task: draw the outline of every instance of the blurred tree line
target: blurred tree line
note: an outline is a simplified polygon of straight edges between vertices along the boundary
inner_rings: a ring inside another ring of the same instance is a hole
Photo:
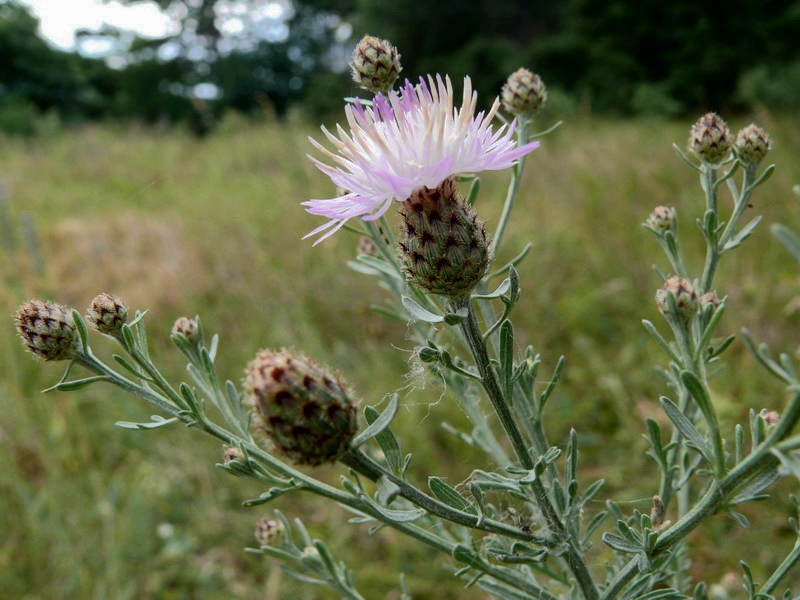
[[[508,74],[523,65],[539,73],[548,85],[552,100],[564,110],[584,110],[621,115],[648,114],[675,116],[709,109],[731,111],[762,105],[774,110],[800,109],[800,0],[730,0],[723,4],[710,0],[637,0],[437,0],[179,0],[155,0],[177,25],[174,33],[157,40],[138,37],[118,28],[77,32],[78,47],[87,40],[105,39],[116,52],[98,57],[55,49],[37,34],[38,21],[16,0],[0,0],[0,130],[32,134],[43,115],[59,123],[96,119],[126,119],[155,123],[187,123],[200,134],[212,128],[225,112],[270,113],[282,118],[293,107],[319,119],[340,106],[342,96],[357,93],[344,71],[352,47],[364,32],[389,39],[400,49],[405,75],[413,79],[424,73],[447,72],[457,80],[469,73],[484,100],[495,97]]]

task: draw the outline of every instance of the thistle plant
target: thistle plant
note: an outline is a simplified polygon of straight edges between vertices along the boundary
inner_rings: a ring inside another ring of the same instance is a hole
[[[717,331],[729,301],[714,279],[721,263],[755,231],[760,218],[743,223],[746,206],[775,168],[761,165],[771,146],[769,135],[752,124],[734,137],[719,115],[706,114],[692,128],[687,152],[676,146],[677,156],[698,174],[704,202],[698,202],[696,222],[707,247],[701,272],[689,271],[680,242],[677,209],[657,206],[643,224],[665,252],[665,263],[654,270],[654,299],[663,321],[644,321],[644,330],[663,353],[663,395],[657,400],[666,418],[643,423],[653,470],[642,475],[652,490],[644,510],[622,511],[631,498],[605,499],[602,480],[586,482],[579,464],[580,436],[574,429],[560,446],[547,437],[547,405],[556,397],[565,361],[559,358],[552,373],[542,373],[543,356],[518,338],[510,316],[525,301],[518,266],[528,256],[530,245],[505,260],[504,234],[515,207],[526,162],[552,128],[535,132],[535,120],[547,97],[541,78],[522,68],[510,77],[499,100],[477,115],[477,97],[466,77],[459,107],[449,76],[429,75],[392,89],[400,69],[398,52],[385,41],[367,37],[353,54],[353,78],[370,93],[345,105],[347,127],[323,131],[329,145],[311,140],[321,157],[311,159],[340,191],[335,197],[302,202],[309,214],[328,219],[309,233],[317,245],[342,230],[358,234],[360,252],[350,265],[355,272],[375,278],[388,295],[383,312],[408,322],[418,360],[440,378],[471,423],[468,430],[447,429],[485,456],[456,487],[414,462],[397,434],[399,394],[374,404],[357,397],[340,373],[293,349],[259,350],[246,368],[242,384],[220,378],[213,363],[222,343],[216,335],[209,338],[199,317],[177,319],[170,336],[188,363],[189,382],[169,382],[149,356],[144,311],[130,312],[121,299],[104,293],[94,297],[86,316],[51,302],[31,300],[20,307],[15,323],[27,349],[45,360],[70,363],[63,377],[50,391],[75,391],[94,384],[112,384],[149,403],[159,412],[148,423],[117,423],[124,428],[148,430],[182,423],[217,438],[224,447],[220,469],[255,481],[262,493],[244,505],[262,506],[284,495],[304,490],[338,504],[374,536],[389,527],[436,552],[453,565],[454,586],[477,586],[490,596],[507,600],[720,599],[707,583],[690,579],[688,536],[721,512],[747,526],[737,506],[764,497],[781,475],[800,477],[800,436],[792,433],[800,416],[800,379],[790,357],[773,355],[744,332],[741,337],[760,363],[786,385],[787,400],[759,398],[774,410],[752,411],[748,422],[728,432],[720,422],[711,387],[715,364],[735,341],[733,336],[720,339]],[[257,520],[254,552],[283,562],[288,573],[352,599],[375,597],[358,586],[358,577],[300,522],[277,511]],[[755,583],[748,563],[741,562],[744,596],[753,600],[793,597],[785,579],[800,559],[800,537],[794,548],[776,549],[786,554],[765,583]],[[498,222],[490,225],[481,219],[478,172],[506,169],[511,177]],[[106,362],[92,352],[91,334],[111,336],[121,349]],[[321,464],[338,465],[338,486],[322,480],[314,469]],[[400,573],[401,598],[412,597]],[[780,230],[791,250],[791,232]]]

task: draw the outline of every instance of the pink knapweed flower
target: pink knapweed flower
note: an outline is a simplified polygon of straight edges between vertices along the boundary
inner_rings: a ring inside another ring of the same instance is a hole
[[[477,94],[473,92],[470,79],[465,77],[461,109],[454,108],[452,85],[449,78],[436,75],[413,86],[408,80],[400,91],[376,96],[370,108],[359,102],[345,107],[350,132],[338,125],[336,135],[321,127],[335,151],[330,151],[313,138],[309,139],[336,167],[309,156],[319,169],[331,178],[332,182],[346,191],[343,195],[328,199],[312,199],[303,203],[309,213],[327,217],[329,221],[308,234],[306,238],[322,234],[315,245],[340,229],[348,219],[355,217],[370,220],[380,218],[394,201],[405,201],[417,190],[424,188],[435,189],[448,178],[458,174],[504,169],[513,165],[514,161],[538,147],[538,141],[517,146],[514,136],[515,123],[494,130],[491,124],[499,107],[497,98],[488,113],[475,113]]]

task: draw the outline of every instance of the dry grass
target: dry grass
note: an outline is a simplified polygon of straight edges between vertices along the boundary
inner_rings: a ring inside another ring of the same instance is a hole
[[[135,309],[146,309],[153,348],[172,378],[183,378],[183,367],[170,350],[166,335],[176,316],[200,314],[209,330],[222,332],[221,373],[237,382],[247,360],[263,346],[295,346],[342,371],[369,404],[379,401],[386,391],[402,390],[405,407],[397,421],[407,448],[414,450],[414,478],[433,473],[461,482],[477,458],[440,430],[438,422],[462,420],[433,381],[407,392],[410,350],[405,324],[385,321],[368,308],[384,298],[371,280],[345,270],[356,240],[343,234],[315,249],[299,238],[318,223],[299,209],[299,201],[332,193],[306,158],[308,126],[232,123],[221,134],[202,141],[182,134],[92,126],[44,140],[4,140],[0,166],[14,224],[25,211],[33,214],[46,270],[37,275],[32,254],[23,246],[3,251],[1,309],[7,315],[27,296],[44,296],[82,308],[99,291],[117,292]],[[131,433],[113,428],[114,420],[146,418],[150,411],[111,391],[99,388],[73,395],[41,396],[36,392],[54,382],[60,371],[27,358],[9,328],[0,330],[5,349],[0,368],[0,488],[4,509],[0,522],[0,587],[17,597],[224,598],[332,597],[298,587],[240,549],[250,543],[252,525],[260,515],[238,505],[261,491],[214,470],[219,447],[186,431]],[[684,234],[695,234],[694,220],[702,212],[696,178],[673,154],[671,143],[684,144],[688,124],[582,121],[566,124],[531,157],[517,215],[508,232],[506,260],[531,239],[535,249],[521,268],[524,296],[514,322],[521,344],[534,343],[551,369],[560,353],[568,356],[566,376],[550,406],[552,438],[557,441],[574,425],[581,436],[584,478],[606,477],[609,495],[629,500],[649,496],[657,476],[643,457],[642,417],[656,415],[654,401],[665,389],[650,365],[663,360],[641,329],[641,318],[658,319],[651,299],[658,281],[649,266],[662,258],[640,224],[656,204],[677,205]],[[763,115],[760,121],[773,130],[779,171],[758,197],[753,214],[765,214],[765,226],[721,269],[718,290],[732,299],[723,329],[734,334],[742,324],[782,351],[795,352],[800,326],[797,267],[768,234],[767,225],[778,220],[800,229],[791,186],[800,180],[800,122]],[[446,598],[439,584],[443,562],[385,532],[368,538],[364,531],[345,525],[342,511],[299,496],[276,504],[339,549],[357,548],[350,558],[369,597],[392,597],[396,569],[411,572],[414,597]],[[761,504],[749,512],[757,534],[749,537],[722,520],[693,541],[702,547],[695,574],[717,579],[737,565],[728,540],[749,539],[757,575],[767,572],[769,550],[787,542],[784,502],[767,511]],[[714,386],[728,430],[752,408],[780,406],[783,394],[736,344]],[[486,177],[478,207],[492,231],[505,183],[502,173]],[[451,598],[480,597],[454,587]],[[324,474],[335,482],[336,469]]]

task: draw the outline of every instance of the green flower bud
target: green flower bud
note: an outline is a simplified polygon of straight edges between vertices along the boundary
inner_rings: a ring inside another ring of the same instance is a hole
[[[105,334],[113,335],[119,332],[123,324],[127,323],[128,313],[127,308],[119,298],[110,295],[106,293],[101,293],[94,298],[89,308],[86,316],[89,324],[97,330]]]
[[[716,113],[710,112],[700,117],[692,127],[687,149],[695,154],[704,162],[716,166],[728,157],[732,144],[731,133],[726,123]]]
[[[353,79],[359,86],[373,93],[385,93],[391,90],[402,69],[399,60],[400,56],[396,48],[387,41],[366,35],[359,43],[354,51],[350,65]]]
[[[532,117],[539,113],[545,105],[547,100],[547,92],[544,84],[539,76],[524,68],[520,68],[508,78],[501,91],[502,107],[509,113],[515,116],[523,116]]]
[[[668,317],[674,317],[682,320],[687,321],[699,311],[699,302],[698,297],[693,285],[688,281],[676,276],[672,276],[663,284],[656,294],[656,302],[661,313]],[[667,296],[672,296],[674,299],[676,313],[673,314]]]
[[[454,178],[448,178],[436,189],[425,188],[418,190],[403,204],[399,212],[402,218],[398,243],[401,253],[401,259],[408,281],[422,290],[455,299],[468,295],[485,275],[490,261],[488,242],[483,223],[478,221],[475,211],[457,195]]]
[[[275,546],[278,542],[282,540],[285,533],[285,526],[281,520],[276,518],[264,517],[257,522],[255,533],[255,537],[258,543],[262,546]]]
[[[262,350],[247,366],[245,384],[249,401],[255,408],[255,425],[263,430],[279,452],[284,454],[297,464],[315,466],[336,461],[348,448],[358,429],[356,407],[345,384],[337,377],[308,359],[285,350],[280,351]]]
[[[72,359],[77,356],[79,348],[79,337],[71,313],[66,307],[49,301],[31,300],[20,306],[15,317],[17,331],[27,349],[34,354],[47,361],[56,361]]]
[[[658,234],[662,235],[668,231],[675,231],[677,224],[677,214],[675,208],[663,206],[657,206],[645,222],[645,226]]]
[[[737,157],[746,163],[757,165],[766,155],[772,149],[772,143],[769,134],[754,124],[750,124],[738,132],[734,146],[734,151]]]

